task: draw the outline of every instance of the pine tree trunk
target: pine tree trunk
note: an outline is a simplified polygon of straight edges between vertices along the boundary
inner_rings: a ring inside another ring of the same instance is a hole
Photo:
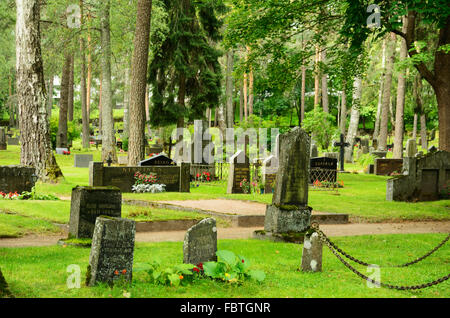
[[[21,165],[30,166],[36,168],[36,174],[43,182],[53,182],[58,180],[58,178],[63,176],[53,154],[51,146],[49,125],[46,100],[43,67],[41,52],[39,23],[40,19],[40,6],[38,0],[16,0],[16,7],[17,16],[16,25],[16,81],[18,103],[20,120],[19,119],[21,148],[20,161]]]
[[[386,66],[386,73],[384,86],[383,97],[383,101],[381,111],[380,132],[378,140],[378,150],[386,151],[387,149],[388,124],[389,118],[389,111],[391,96],[392,75],[395,57],[395,34],[391,33],[388,44],[388,58]]]
[[[244,101],[244,116],[246,122],[248,119],[248,99],[247,82],[247,78],[248,76],[246,72],[244,75],[243,93]]]
[[[86,101],[87,102],[86,106],[89,120],[90,120],[90,114],[91,96],[92,76],[92,47],[91,42],[90,21],[90,17],[88,14],[88,62],[87,60],[88,66],[87,76]]]
[[[239,108],[240,122],[241,124],[243,120],[244,108],[244,94],[243,85],[240,85],[240,99]]]
[[[62,72],[61,81],[60,105],[59,112],[59,116],[58,129],[56,141],[57,148],[68,148],[68,138],[67,134],[68,126],[67,119],[68,121],[68,109],[69,87],[69,82],[71,59],[71,54],[66,53]]]
[[[101,6],[100,12],[101,30],[101,53],[100,58],[101,62],[102,84],[102,133],[102,161],[107,161],[109,157],[115,164],[117,161],[116,149],[114,131],[114,124],[112,102],[111,71],[111,52],[110,29],[110,0],[103,0]]]
[[[315,89],[314,100],[314,108],[315,108],[319,105],[321,97],[320,94],[320,71],[319,67],[320,57],[320,50],[318,46],[316,46],[315,65],[315,78],[314,85]]]
[[[399,159],[403,158],[403,146],[404,124],[404,107],[405,103],[406,81],[406,70],[400,70],[398,77],[397,98],[396,107],[396,111],[395,130],[394,141],[393,158]],[[401,37],[402,44],[401,45],[400,57],[400,61],[404,61],[407,57],[407,48],[406,41]],[[404,16],[403,21],[403,32],[406,32],[407,24],[407,20]]]
[[[69,81],[68,88],[68,121],[73,121],[74,107],[74,54],[72,53],[70,57],[71,58],[70,65]]]
[[[344,79],[342,85],[343,87],[341,104],[340,123],[340,131],[345,137],[346,133],[347,111],[346,92],[346,87],[347,83]]]
[[[382,51],[382,74],[380,80],[380,87],[378,101],[376,117],[374,128],[373,139],[378,139],[380,126],[381,112],[383,98],[384,84],[385,75],[386,71],[385,66],[386,68],[386,39],[383,40]]]
[[[346,147],[344,155],[345,162],[353,162],[353,147],[359,124],[360,110],[360,105],[362,93],[362,79],[358,77],[354,81],[354,85],[353,102],[351,110],[350,124],[349,125],[348,132],[346,138],[346,142],[350,144],[350,146]]]
[[[323,110],[325,113],[329,113],[329,104],[328,93],[327,74],[325,73],[323,74],[322,75],[322,98]],[[322,52],[321,57],[322,62],[325,63],[326,63],[326,51],[325,48]]]
[[[55,76],[51,75],[49,81],[47,96],[48,96],[47,110],[49,121],[51,118],[53,103],[53,99],[54,81],[54,77]]]
[[[302,74],[301,91],[301,121],[302,123],[304,119],[305,107],[305,103],[306,85],[306,66],[302,65],[301,70],[302,70]]]
[[[418,114],[416,113],[414,114],[413,127],[413,135],[412,137],[415,141],[417,138],[417,130]]]
[[[125,80],[124,87],[124,98],[123,100],[124,104],[124,108],[123,129],[123,135],[126,140],[129,136],[129,118],[130,118],[129,114],[130,94],[131,89],[130,78],[130,68],[126,68],[125,71],[124,82]]]
[[[403,136],[405,128],[404,127],[403,117],[405,112],[405,104],[406,82],[406,70],[401,70],[398,75],[397,94],[397,99],[395,115],[395,124],[394,147],[394,158],[400,159],[403,158]],[[400,61],[404,61],[408,55],[408,49],[406,45],[406,41],[402,37],[402,43],[400,51]],[[403,21],[403,32],[407,33],[406,31],[408,20],[404,16]]]
[[[80,68],[81,66],[80,79],[80,95],[81,99],[82,121],[82,146],[85,150],[90,148],[90,142],[89,119],[87,107],[87,99],[86,76],[86,59],[85,50],[86,46],[84,37],[81,34],[80,39],[80,55],[81,61]],[[81,22],[82,28],[84,25],[84,5],[83,0],[80,0],[81,18]]]
[[[234,120],[233,99],[233,50],[229,50],[226,55],[226,61],[227,65],[226,72],[226,101],[227,117],[227,127],[229,128],[233,128],[234,124]]]

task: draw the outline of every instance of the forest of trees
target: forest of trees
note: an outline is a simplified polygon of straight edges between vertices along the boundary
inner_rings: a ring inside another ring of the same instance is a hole
[[[102,135],[102,159],[117,162],[114,109],[122,108],[123,140],[128,146],[128,164],[135,165],[145,157],[144,144],[150,132],[163,128],[187,127],[196,119],[205,119],[223,131],[228,127],[289,127],[300,125],[310,133],[323,150],[331,148],[341,132],[351,145],[357,137],[366,136],[377,140],[378,150],[387,150],[392,143],[394,158],[402,158],[404,141],[410,137],[419,138],[423,150],[435,131],[441,150],[450,151],[450,5],[447,0],[421,1],[417,0],[375,1],[380,10],[380,25],[370,25],[378,9],[366,10],[373,2],[362,0],[129,0],[1,0],[0,5],[0,118],[21,131],[21,164],[35,166],[41,179],[55,180],[62,175],[51,149],[55,147],[66,147],[75,136],[82,136],[82,147],[89,148],[89,135]],[[58,100],[54,97],[56,77],[60,83]],[[345,160],[352,161],[353,149],[348,147]],[[98,122],[98,133],[93,126]]]

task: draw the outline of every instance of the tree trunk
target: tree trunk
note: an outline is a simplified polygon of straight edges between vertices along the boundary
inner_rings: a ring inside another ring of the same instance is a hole
[[[82,34],[80,37],[80,54],[81,60],[80,89],[81,102],[82,118],[82,146],[85,150],[90,148],[90,139],[89,122],[89,118],[87,106],[87,99],[86,76],[86,63],[85,46],[86,48],[84,36]],[[84,16],[84,5],[83,0],[80,0],[81,18],[81,24],[83,28]]]
[[[345,137],[346,133],[347,111],[346,92],[347,80],[343,80],[342,87],[343,85],[342,96],[341,104],[340,123],[340,131]]]
[[[46,182],[57,181],[58,178],[63,176],[53,154],[51,146],[49,125],[46,100],[43,67],[41,52],[39,23],[40,19],[40,6],[38,0],[16,0],[16,7],[17,16],[16,25],[16,81],[18,103],[20,120],[19,119],[21,148],[20,161],[21,165],[34,167],[40,180]]]
[[[240,100],[239,107],[240,123],[242,124],[243,119],[244,107],[244,94],[243,85],[240,85]]]
[[[395,133],[394,140],[393,158],[399,159],[403,158],[403,146],[404,124],[404,107],[405,103],[406,81],[406,69],[399,71],[398,80],[396,109]],[[407,57],[407,48],[406,41],[401,37],[402,44],[401,42],[400,61],[404,61]],[[404,16],[403,21],[403,32],[406,32],[408,20]]]
[[[328,91],[327,78],[327,74],[325,73],[323,74],[322,75],[322,98],[323,110],[325,113],[329,113],[329,106]],[[326,63],[326,50],[324,49],[321,54],[321,59],[323,63]]]
[[[233,50],[229,50],[226,55],[226,65],[227,63],[226,72],[226,95],[227,123],[227,127],[229,128],[233,128],[234,124],[234,120],[233,97]]]
[[[99,101],[98,105],[99,115],[99,131],[101,135],[102,129],[102,94],[103,90],[102,87],[103,81],[102,72],[100,75],[99,96]]]
[[[54,77],[55,76],[51,75],[49,81],[47,96],[48,96],[47,110],[49,121],[51,118],[53,103],[53,99],[54,81]]]
[[[357,133],[359,123],[360,111],[360,105],[362,93],[362,79],[358,76],[354,81],[354,86],[353,101],[351,111],[351,116],[348,131],[346,138],[346,142],[350,144],[350,146],[346,147],[344,156],[345,162],[353,162],[353,147]]]
[[[375,122],[374,127],[373,139],[378,139],[380,126],[381,111],[383,98],[384,84],[385,75],[386,71],[385,66],[386,68],[386,39],[383,39],[382,50],[382,74],[380,78],[380,88],[379,92],[377,109],[376,118]]]
[[[86,106],[89,120],[90,120],[90,112],[91,96],[92,76],[92,47],[91,42],[90,21],[90,16],[88,13],[88,63],[87,83],[86,94],[86,102],[87,102]]]
[[[422,113],[420,117],[421,131],[420,129],[421,142],[421,146],[423,150],[428,149],[427,136],[426,116],[426,114],[424,113]]]
[[[244,103],[244,116],[246,122],[248,119],[248,104],[247,79],[248,76],[246,72],[244,75],[243,93]]]
[[[253,115],[253,111],[254,95],[254,76],[253,72],[252,67],[250,67],[249,80],[249,96],[248,107],[248,111],[250,116]]]
[[[316,46],[315,65],[315,79],[314,86],[315,84],[314,104],[314,108],[315,108],[319,105],[320,101],[320,71],[319,67],[320,57],[320,51],[319,46]]]
[[[125,71],[125,77],[124,82],[125,80],[124,87],[124,109],[123,128],[123,132],[124,138],[129,138],[129,124],[130,114],[129,110],[130,100],[130,93],[131,89],[130,78],[130,68],[126,68]]]
[[[117,160],[114,130],[114,124],[112,102],[111,71],[111,52],[110,29],[110,0],[103,0],[101,6],[100,12],[101,30],[101,53],[100,58],[101,62],[102,84],[102,133],[102,160],[104,162],[110,158],[114,164]]]
[[[61,81],[60,105],[59,112],[59,118],[57,136],[56,140],[56,144],[58,148],[68,148],[68,137],[67,135],[68,125],[67,121],[68,117],[68,109],[69,87],[69,81],[71,61],[71,54],[66,53],[62,72]]]
[[[301,121],[302,123],[304,119],[305,107],[305,103],[306,85],[306,66],[302,65],[301,70],[302,70],[302,74],[301,91]]]
[[[391,33],[389,41],[387,45],[388,47],[388,58],[386,66],[386,71],[384,87],[383,96],[383,100],[381,112],[380,130],[380,134],[378,140],[378,150],[387,151],[387,139],[388,131],[389,111],[391,95],[391,89],[393,68],[395,57],[395,34]]]
[[[413,135],[412,137],[415,141],[417,138],[417,130],[418,114],[416,113],[414,114],[413,129]]]
[[[74,107],[74,55],[73,52],[70,56],[70,71],[69,75],[68,92],[68,121],[73,121]]]

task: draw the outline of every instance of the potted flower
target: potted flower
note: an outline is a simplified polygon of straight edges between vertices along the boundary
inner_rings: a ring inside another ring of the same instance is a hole
[[[265,188],[265,184],[264,182],[260,182],[259,184],[260,194],[264,194]]]

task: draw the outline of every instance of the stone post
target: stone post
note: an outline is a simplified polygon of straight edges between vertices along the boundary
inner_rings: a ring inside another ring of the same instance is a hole
[[[322,271],[322,255],[323,245],[318,234],[315,232],[309,237],[305,237],[304,242],[302,256],[302,260],[301,267],[302,271],[307,272],[318,272]]]

